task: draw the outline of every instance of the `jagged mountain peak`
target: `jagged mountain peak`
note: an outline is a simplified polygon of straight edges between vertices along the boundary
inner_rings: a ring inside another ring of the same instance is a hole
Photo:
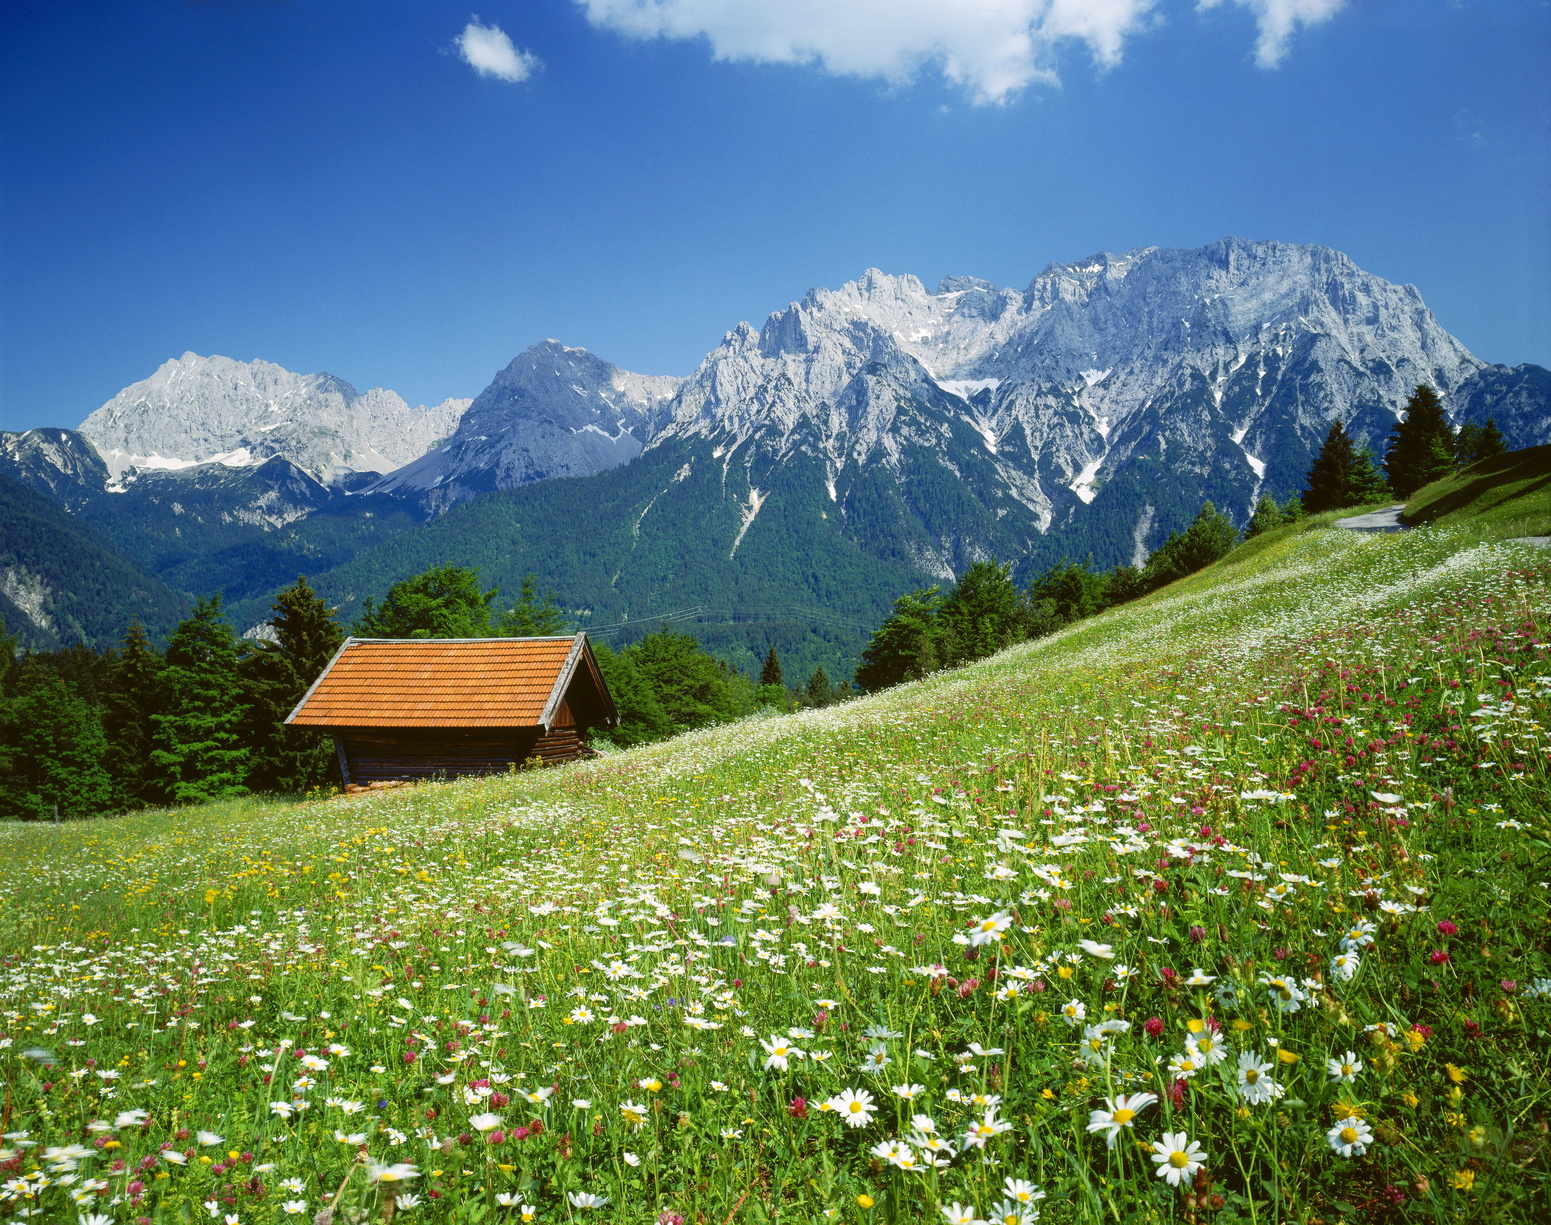
[[[552,477],[588,475],[623,464],[639,454],[654,417],[683,381],[678,377],[640,375],[620,368],[583,348],[568,346],[551,337],[526,349],[495,375],[488,387],[470,404],[455,433],[445,443],[372,486],[372,491],[419,497],[428,508],[439,510],[484,492]]]
[[[469,401],[452,399],[430,408],[411,408],[397,393],[377,387],[361,393],[345,380],[325,372],[303,375],[262,359],[244,362],[219,355],[204,356],[189,352],[163,363],[150,377],[129,386],[85,419],[79,428],[98,450],[116,479],[133,470],[185,468],[213,462],[236,466],[254,465],[276,456],[284,457],[322,482],[334,482],[355,471],[389,472],[421,454],[454,429]]]

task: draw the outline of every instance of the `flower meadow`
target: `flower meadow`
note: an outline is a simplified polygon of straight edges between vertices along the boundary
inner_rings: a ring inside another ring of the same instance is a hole
[[[1551,606],[1545,553],[1436,528],[1394,537],[1284,528],[1194,579],[993,659],[836,708],[739,723],[573,767],[308,803],[246,802],[0,833],[0,1066],[5,1070],[0,1219],[56,1222],[683,1222],[1526,1221],[1551,1218],[1547,812],[1551,783]]]

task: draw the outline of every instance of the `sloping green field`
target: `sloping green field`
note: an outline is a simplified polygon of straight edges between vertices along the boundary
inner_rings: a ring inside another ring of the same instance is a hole
[[[1417,491],[1401,515],[1406,523],[1415,525],[1467,523],[1508,536],[1529,536],[1551,534],[1551,446],[1543,446],[1493,456]]]
[[[89,823],[0,829],[1,1046],[6,1082],[3,1214],[53,1222],[350,1220],[690,1222],[1531,1221],[1548,1219],[1551,980],[1546,948],[1551,669],[1547,554],[1447,527],[1386,536],[1333,531],[1325,519],[1273,531],[1193,579],[982,663],[836,708],[731,725],[577,767],[298,805],[245,802]]]

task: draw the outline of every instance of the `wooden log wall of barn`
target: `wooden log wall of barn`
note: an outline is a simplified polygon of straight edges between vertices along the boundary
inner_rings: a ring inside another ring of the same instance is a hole
[[[335,738],[345,783],[365,784],[377,781],[434,779],[501,774],[536,757],[544,766],[592,757],[576,728],[556,726],[542,736],[538,728],[421,731],[417,729],[348,729]]]

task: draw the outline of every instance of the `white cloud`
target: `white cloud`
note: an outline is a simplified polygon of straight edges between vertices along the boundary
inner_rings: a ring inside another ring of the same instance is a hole
[[[1066,42],[1082,43],[1101,68],[1119,64],[1125,39],[1154,25],[1161,0],[577,0],[592,25],[639,38],[706,39],[716,59],[819,65],[831,73],[905,83],[930,66],[982,104],[1005,102],[1033,82],[1056,84],[1055,49]],[[1277,63],[1295,26],[1328,18],[1345,0],[1230,0],[1253,9],[1261,26],[1256,56],[1264,67]],[[1199,7],[1210,8],[1224,0],[1198,0]]]
[[[1275,67],[1285,55],[1295,27],[1312,25],[1327,20],[1343,7],[1347,0],[1230,0],[1235,4],[1248,9],[1255,14],[1259,31],[1256,47],[1256,62],[1263,68]],[[1226,0],[1199,0],[1199,7],[1204,10],[1216,7]]]
[[[530,53],[516,49],[509,36],[496,25],[483,26],[475,15],[456,41],[461,57],[482,76],[491,76],[513,83],[526,80],[541,63]]]

